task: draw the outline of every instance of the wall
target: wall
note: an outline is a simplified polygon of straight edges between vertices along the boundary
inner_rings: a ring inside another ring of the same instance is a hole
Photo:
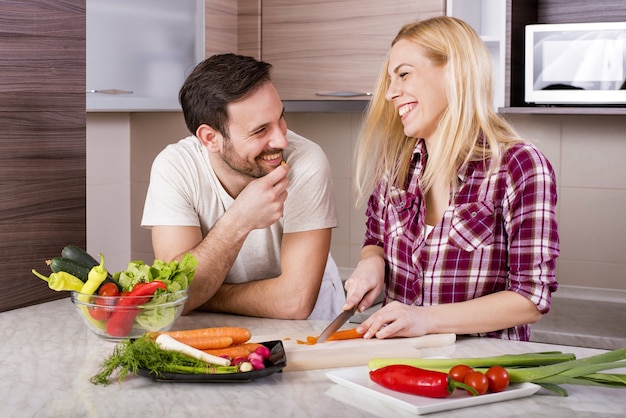
[[[626,140],[623,136],[626,116],[595,116],[507,115],[509,119],[525,138],[534,140],[550,159],[558,176],[559,194],[559,224],[562,243],[562,253],[558,263],[558,278],[561,285],[626,290],[626,223],[623,216],[626,205],[626,175],[622,165],[626,150]],[[141,229],[139,225],[151,161],[161,148],[187,134],[180,113],[138,113],[134,114],[88,114],[88,249],[113,254],[112,259],[122,267],[130,259],[152,260],[149,232]],[[355,208],[351,185],[352,155],[362,116],[357,113],[287,113],[286,118],[290,128],[320,144],[328,155],[332,166],[340,226],[333,231],[332,252],[339,266],[349,268],[356,264],[364,227],[363,208]],[[116,201],[114,207],[101,203]]]

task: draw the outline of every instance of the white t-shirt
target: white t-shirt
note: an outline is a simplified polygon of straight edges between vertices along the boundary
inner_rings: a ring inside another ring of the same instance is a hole
[[[290,166],[288,196],[285,202],[283,217],[270,227],[251,231],[226,278],[224,283],[241,283],[278,276],[281,272],[280,261],[280,249],[283,233],[289,233],[337,227],[337,218],[329,163],[322,149],[317,144],[288,130],[287,136],[289,144],[282,155]],[[207,150],[195,136],[190,136],[165,148],[156,158],[152,166],[150,180],[141,225],[147,228],[157,225],[201,227],[203,238],[234,201],[222,186],[211,166]],[[340,312],[345,296],[337,267],[329,254],[322,284],[314,310],[308,319],[332,319]]]

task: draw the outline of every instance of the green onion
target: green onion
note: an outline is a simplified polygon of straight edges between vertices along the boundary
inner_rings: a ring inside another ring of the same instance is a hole
[[[511,367],[526,367],[548,365],[570,361],[576,359],[575,354],[558,352],[540,352],[536,353],[512,354],[488,357],[468,358],[430,359],[408,358],[375,358],[370,360],[368,365],[371,370],[393,364],[404,364],[427,369],[435,369],[439,371],[447,371],[455,365],[464,364],[473,368],[488,367],[495,365],[499,365],[506,368]]]
[[[567,391],[557,385],[562,384],[570,384],[619,388],[626,388],[626,374],[597,373],[599,372],[621,368],[626,368],[626,348],[622,348],[580,359],[576,359],[575,355],[558,352],[540,353],[531,353],[475,358],[427,359],[411,359],[376,358],[369,361],[368,365],[371,370],[393,364],[404,364],[425,369],[447,372],[455,365],[464,364],[482,372],[495,364],[506,368],[512,383],[529,382],[535,383],[560,395],[567,396]]]

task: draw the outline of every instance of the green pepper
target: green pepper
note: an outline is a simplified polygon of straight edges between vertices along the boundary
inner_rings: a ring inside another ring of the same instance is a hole
[[[64,271],[60,271],[56,273],[52,273],[49,277],[47,277],[39,273],[33,268],[32,273],[38,277],[48,282],[49,288],[58,291],[80,291],[84,284],[80,279],[73,275]]]
[[[84,284],[79,292],[85,295],[93,295],[97,291],[99,287],[104,281],[107,277],[108,273],[104,265],[104,256],[100,253],[100,264],[92,267],[88,275],[88,279]]]

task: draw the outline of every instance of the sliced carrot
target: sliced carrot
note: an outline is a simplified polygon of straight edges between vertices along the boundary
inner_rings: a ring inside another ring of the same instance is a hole
[[[240,344],[232,345],[228,347],[219,349],[215,349],[201,350],[207,353],[217,356],[224,356],[233,359],[237,357],[247,357],[251,353],[255,351],[262,344],[258,343],[249,342]]]
[[[307,336],[306,341],[299,340],[296,340],[298,344],[300,344],[313,345],[317,343],[317,337],[311,336]]]
[[[328,341],[333,341],[351,339],[362,338],[363,334],[357,333],[356,328],[350,329],[337,331],[329,336]],[[300,344],[313,345],[317,343],[318,337],[311,336],[307,336],[306,341],[298,340],[297,339],[297,343]]]
[[[187,330],[161,332],[158,334],[166,334],[177,340],[184,342],[201,338],[204,339],[214,339],[220,337],[230,337],[232,340],[231,344],[241,344],[247,342],[251,337],[251,333],[248,328],[238,327],[211,327],[209,328],[203,328]]]
[[[362,338],[363,334],[358,333],[354,327],[353,329],[349,329],[337,331],[330,336],[327,340],[327,341],[331,341],[351,339]]]

